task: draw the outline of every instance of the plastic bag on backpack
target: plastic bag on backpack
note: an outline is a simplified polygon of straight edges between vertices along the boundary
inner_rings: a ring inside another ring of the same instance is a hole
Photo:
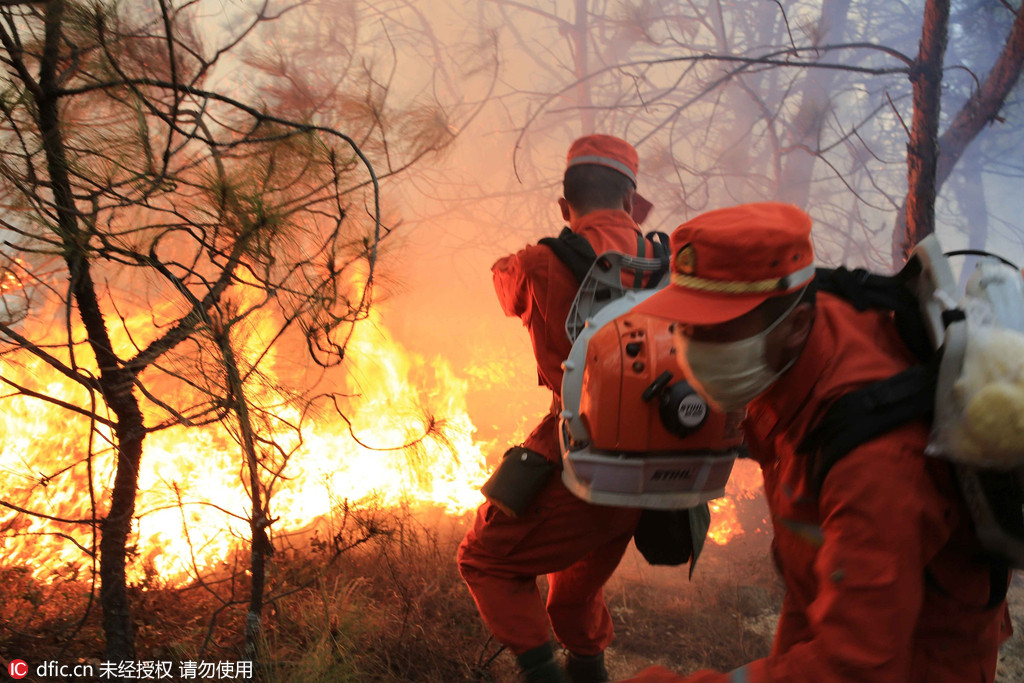
[[[1024,465],[1024,333],[1000,326],[990,306],[985,301],[968,297],[961,305],[966,314],[964,355],[962,368],[947,396],[940,396],[929,451],[955,461],[979,467],[1007,470]]]

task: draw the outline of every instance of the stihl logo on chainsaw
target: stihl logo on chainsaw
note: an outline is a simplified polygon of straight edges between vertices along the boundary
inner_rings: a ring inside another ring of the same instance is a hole
[[[679,413],[681,417],[688,418],[702,418],[707,411],[706,405],[693,403],[689,404],[684,403],[680,405]]]
[[[689,468],[685,469],[679,470],[672,470],[664,469],[656,470],[651,474],[651,479],[657,481],[671,481],[689,479],[693,477],[693,470]]]
[[[703,423],[708,413],[708,406],[700,396],[694,393],[685,397],[679,404],[677,411],[679,422],[685,426],[691,428],[699,427]]]

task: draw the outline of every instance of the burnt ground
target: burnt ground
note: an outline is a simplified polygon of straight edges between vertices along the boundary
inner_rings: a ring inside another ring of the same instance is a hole
[[[518,679],[513,657],[491,642],[454,564],[455,549],[472,517],[400,515],[390,510],[376,521],[385,531],[363,546],[330,560],[330,544],[312,544],[312,549],[276,553],[267,592],[278,596],[265,606],[262,680],[268,683],[460,682],[515,683]],[[726,672],[769,652],[783,590],[768,558],[768,535],[757,524],[763,520],[755,500],[739,509],[746,532],[723,546],[708,545],[691,581],[685,568],[648,566],[632,547],[605,590],[615,624],[617,638],[607,654],[610,672],[617,678],[628,677],[655,662],[684,673],[707,667]],[[175,588],[155,584],[133,587],[137,655],[142,660],[232,660],[240,657],[240,635],[244,623],[246,587],[243,575],[235,574],[222,580]],[[102,635],[97,608],[86,611],[89,580],[73,577],[47,582],[32,581],[26,570],[0,570],[0,662],[15,658],[96,663],[102,657]],[[1019,630],[1002,648],[997,682],[1024,682],[1024,577],[1016,575],[1008,597]],[[228,608],[215,596],[232,586],[239,603]]]

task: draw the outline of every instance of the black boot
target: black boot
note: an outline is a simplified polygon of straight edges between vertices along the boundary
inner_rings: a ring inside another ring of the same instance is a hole
[[[569,683],[564,670],[558,665],[552,645],[549,643],[532,649],[517,656],[517,660],[522,672],[522,679],[524,683]]]
[[[611,681],[604,663],[604,652],[593,655],[579,655],[569,652],[565,664],[565,669],[571,683],[601,683]]]

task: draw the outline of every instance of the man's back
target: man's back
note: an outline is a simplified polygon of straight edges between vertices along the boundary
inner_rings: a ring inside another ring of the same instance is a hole
[[[540,382],[556,393],[560,393],[562,376],[561,364],[568,354],[572,345],[565,332],[565,321],[579,284],[569,268],[557,258],[551,249],[543,245],[532,245],[500,259],[492,267],[494,286],[503,311],[509,316],[520,317],[529,331],[538,365]],[[626,212],[619,210],[602,210],[585,214],[574,227],[574,232],[586,238],[597,254],[612,250],[635,255],[640,230]]]
[[[846,672],[851,680],[898,681],[942,681],[992,681],[1004,611],[984,608],[989,595],[990,569],[987,563],[973,560],[969,522],[944,463],[924,456],[929,426],[922,421],[907,424],[851,451],[833,466],[818,496],[813,493],[807,456],[796,452],[796,444],[828,405],[841,394],[904,370],[913,362],[887,315],[875,311],[857,312],[850,305],[827,294],[820,294],[813,328],[802,356],[788,373],[750,406],[745,430],[751,454],[761,463],[774,527],[773,551],[788,588],[774,647],[778,653],[803,651],[791,664],[807,679],[831,680],[839,672]]]
[[[601,590],[630,543],[640,510],[590,505],[574,495],[561,483],[561,458],[557,439],[562,365],[571,348],[564,325],[579,282],[548,246],[534,245],[499,260],[492,268],[495,288],[505,314],[521,318],[530,335],[538,366],[539,382],[553,391],[552,408],[522,444],[507,451],[492,480],[517,481],[517,506],[506,513],[497,494],[478,509],[473,525],[458,549],[459,568],[490,631],[515,654],[525,681],[591,683],[609,680],[604,664],[604,650],[612,640],[615,629]],[[639,230],[630,215],[637,182],[638,154],[625,140],[605,135],[587,135],[575,141],[569,150],[559,206],[564,220],[590,243],[596,253],[612,250],[635,254]],[[551,472],[550,476],[530,477],[528,486],[515,474],[530,469]],[[563,668],[550,640],[551,632],[567,652]],[[539,594],[536,578],[545,574],[548,585],[546,599]],[[551,462],[549,468],[539,468],[530,450]]]

